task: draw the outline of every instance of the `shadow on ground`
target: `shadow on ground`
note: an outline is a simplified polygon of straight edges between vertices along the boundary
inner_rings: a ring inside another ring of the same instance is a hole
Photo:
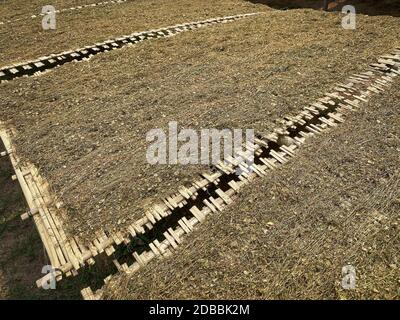
[[[340,12],[345,5],[353,5],[356,9],[357,13],[371,16],[386,15],[397,17],[400,17],[400,0],[337,0],[335,1],[330,1],[329,7],[329,11],[338,11]],[[250,2],[257,4],[265,4],[272,8],[280,10],[308,8],[318,10],[322,10],[324,1],[322,0],[247,0]]]
[[[0,161],[0,282],[0,299],[15,300],[52,300],[59,299],[64,300],[81,299],[80,291],[87,286],[96,289],[101,287],[106,276],[112,273],[109,261],[104,258],[98,258],[95,265],[82,268],[77,276],[64,279],[58,283],[56,290],[46,290],[37,288],[36,281],[44,276],[41,269],[50,263],[37,230],[32,220],[21,221],[20,215],[27,211],[27,206],[18,182],[12,180],[13,169],[8,157],[2,157]],[[5,149],[0,141],[0,151]]]
[[[12,168],[8,158],[5,157],[0,159],[0,266],[0,299],[80,299],[79,287],[76,283],[77,279],[70,279],[73,281],[65,281],[60,284],[56,290],[43,290],[36,287],[36,280],[43,276],[41,272],[43,266],[49,264],[40,238],[32,221],[31,220],[21,221],[20,216],[26,209],[26,205],[21,191],[17,181],[12,181]],[[0,150],[4,150],[3,146],[0,142]]]

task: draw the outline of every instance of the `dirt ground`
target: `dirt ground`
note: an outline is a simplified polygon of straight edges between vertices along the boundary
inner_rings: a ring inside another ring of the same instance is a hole
[[[392,89],[374,99],[360,111],[351,115],[345,123],[328,133],[315,138],[287,165],[248,186],[232,207],[209,218],[169,259],[154,261],[133,276],[120,276],[108,286],[107,298],[128,299],[355,299],[400,299],[400,170],[400,124],[397,111],[400,105],[399,79]],[[352,265],[356,271],[356,290],[344,290],[341,286],[342,266]]]
[[[77,282],[65,282],[56,290],[45,291],[37,288],[35,283],[37,279],[43,276],[41,272],[43,267],[49,263],[44,250],[43,245],[32,221],[21,221],[20,216],[27,208],[21,191],[17,182],[11,180],[12,170],[10,162],[5,158],[0,158],[0,165],[0,273],[0,300],[5,299],[80,299],[79,290],[76,290],[77,286]]]
[[[398,40],[398,20],[391,17],[358,17],[358,29],[350,32],[340,28],[340,15],[311,10],[294,10],[290,11],[270,11],[262,15],[227,24],[202,29],[97,56],[89,62],[70,64],[36,78],[19,79],[2,85],[0,119],[11,123],[18,128],[17,148],[20,154],[34,163],[49,181],[58,197],[62,199],[68,210],[66,221],[70,233],[91,239],[98,228],[114,230],[130,223],[142,215],[148,206],[205,170],[205,166],[150,166],[145,157],[148,144],[145,139],[146,132],[155,128],[167,129],[168,121],[177,121],[181,127],[199,128],[230,128],[255,129],[259,132],[269,132],[274,125],[274,120],[286,113],[294,113],[353,72],[362,70],[380,54],[390,51]]]

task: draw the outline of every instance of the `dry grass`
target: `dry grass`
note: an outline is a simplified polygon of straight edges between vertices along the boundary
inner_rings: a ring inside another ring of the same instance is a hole
[[[9,121],[18,128],[17,146],[21,155],[38,166],[68,209],[67,224],[72,234],[91,238],[94,230],[102,228],[111,230],[126,225],[141,216],[148,205],[191,179],[206,168],[198,166],[150,166],[145,157],[147,145],[145,138],[146,132],[154,128],[166,128],[169,121],[177,121],[181,127],[202,128],[254,128],[260,132],[268,132],[274,125],[273,120],[289,112],[294,113],[306,104],[313,101],[336,82],[344,79],[352,72],[364,70],[368,62],[375,61],[375,57],[390,50],[397,39],[397,20],[389,17],[385,18],[359,17],[359,28],[352,33],[339,28],[340,16],[307,10],[296,10],[288,12],[269,12],[260,16],[179,35],[171,38],[143,43],[137,46],[97,56],[89,62],[64,66],[38,78],[19,79],[2,86],[0,119]]]
[[[0,0],[0,21],[4,21],[27,17],[31,17],[32,15],[36,15],[41,13],[42,6],[49,5],[49,1],[43,0],[31,0],[27,1],[11,0]],[[50,2],[57,10],[65,8],[75,7],[79,5],[91,4],[94,3],[101,2],[104,0],[54,0]]]
[[[207,19],[213,17],[252,12],[260,10],[268,10],[264,5],[255,5],[243,0],[209,0],[205,1],[179,0],[133,0],[119,5],[99,6],[99,7],[61,13],[56,16],[57,25],[56,30],[43,30],[41,19],[30,19],[13,24],[0,25],[0,66],[32,59],[51,54],[78,48],[136,32],[163,27],[180,23]],[[26,12],[32,10],[32,8],[15,10]]]
[[[352,299],[400,299],[400,232],[400,125],[397,111],[400,99],[398,79],[392,89],[383,96],[374,98],[363,110],[351,115],[346,123],[326,134],[315,138],[297,155],[296,159],[247,188],[231,208],[211,217],[169,258],[152,262],[145,269],[131,276],[121,276],[108,286],[107,298],[130,299]],[[350,264],[356,268],[357,276],[356,290],[345,291],[340,287],[342,266]]]
[[[20,155],[37,165],[67,206],[66,222],[71,234],[92,238],[94,229],[118,229],[141,216],[148,205],[206,168],[197,166],[149,166],[145,159],[145,132],[156,127],[166,128],[168,121],[178,121],[181,126],[196,128],[253,128],[267,133],[274,125],[274,120],[286,113],[294,113],[353,72],[361,71],[380,54],[390,51],[398,42],[399,19],[388,17],[370,17],[359,15],[357,31],[345,31],[340,28],[341,16],[309,10],[273,11],[255,1],[136,0],[125,4],[91,9],[58,15],[56,31],[41,31],[40,18],[0,27],[0,66],[90,44],[121,35],[178,23],[246,12],[266,11],[265,15],[141,44],[137,46],[100,55],[88,62],[67,65],[36,78],[19,79],[0,86],[0,119],[16,126],[18,130],[17,148]],[[313,145],[302,151],[295,162],[259,182],[256,189],[246,190],[234,206],[206,222],[171,259],[151,265],[130,279],[123,277],[112,283],[106,295],[111,298],[399,298],[399,123],[396,111],[400,95],[395,88],[384,97],[371,102],[368,108],[336,131],[315,140]],[[32,224],[19,222],[19,215],[25,207],[17,187],[9,181],[10,168],[0,161],[0,240],[3,245],[0,251],[0,298],[76,298],[78,285],[68,282],[65,291],[39,292],[33,285],[46,259]],[[45,2],[39,0],[26,3],[13,0],[0,1],[0,21],[32,14]],[[341,267],[349,262],[357,268],[358,284],[356,291],[343,291],[339,285]],[[97,1],[60,1],[52,1],[57,8]]]

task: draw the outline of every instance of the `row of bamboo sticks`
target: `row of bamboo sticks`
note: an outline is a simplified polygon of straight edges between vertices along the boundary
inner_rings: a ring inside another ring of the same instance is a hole
[[[66,51],[48,56],[40,57],[36,59],[14,64],[0,68],[0,83],[9,81],[20,77],[41,75],[41,73],[71,62],[85,61],[89,59],[93,56],[100,53],[132,45],[150,39],[168,37],[182,32],[204,27],[238,20],[250,16],[255,15],[260,13],[250,13],[231,16],[219,17],[195,22],[191,22],[148,31],[139,32],[108,40],[78,49]]]
[[[97,231],[93,241],[84,244],[76,237],[71,237],[66,234],[63,224],[65,214],[61,203],[52,192],[48,183],[40,175],[36,167],[30,163],[22,162],[17,155],[15,148],[12,143],[12,138],[15,133],[10,129],[6,129],[3,124],[0,128],[0,136],[7,150],[1,154],[9,156],[15,172],[15,179],[19,182],[28,206],[29,210],[21,216],[22,220],[32,216],[38,230],[53,268],[57,270],[57,280],[61,280],[63,275],[69,276],[76,275],[78,270],[83,266],[87,264],[91,265],[95,263],[94,257],[104,252],[110,257],[115,251],[114,245],[119,245],[123,242],[129,245],[130,239],[153,228],[154,224],[171,214],[175,209],[180,208],[187,204],[187,200],[196,198],[200,189],[207,190],[210,184],[218,185],[224,172],[220,171],[203,173],[200,178],[194,181],[190,187],[182,186],[178,188],[178,192],[172,194],[155,205],[140,218],[124,230],[107,235],[104,230]],[[220,163],[216,166],[225,172],[231,172],[238,161],[237,159],[231,159],[231,163],[227,164]],[[52,275],[48,274],[36,282],[39,287],[48,281]]]
[[[54,13],[57,14],[69,11],[75,11],[91,7],[104,6],[110,4],[120,4],[128,1],[126,0],[111,0],[107,1],[97,2],[95,3],[78,5],[73,7],[58,9],[56,7]],[[29,19],[36,19],[36,18],[45,16],[45,13],[40,13],[36,14],[32,14],[28,16],[0,21],[0,25],[4,25],[9,23],[13,23],[23,21]]]
[[[351,76],[346,84],[338,84],[334,89],[334,93],[328,93],[322,98],[306,107],[296,116],[285,116],[281,121],[282,126],[269,135],[255,141],[255,148],[259,150],[263,147],[268,148],[268,141],[279,142],[280,135],[290,135],[289,129],[303,128],[297,135],[290,138],[289,143],[281,143],[279,151],[271,150],[268,157],[258,157],[262,164],[248,163],[244,161],[240,164],[242,168],[242,173],[238,181],[232,180],[228,182],[229,189],[225,191],[217,189],[218,198],[210,197],[204,200],[201,210],[195,205],[190,210],[193,216],[189,219],[183,218],[179,220],[177,225],[168,229],[164,234],[165,239],[160,243],[157,239],[151,243],[148,250],[140,254],[133,252],[134,262],[129,266],[125,263],[121,265],[117,260],[113,261],[119,271],[129,274],[135,273],[156,258],[162,259],[171,255],[179,246],[182,242],[184,237],[191,233],[197,225],[205,221],[207,216],[222,210],[233,202],[235,196],[241,188],[249,183],[257,177],[266,175],[269,170],[273,170],[286,163],[290,158],[295,156],[295,151],[311,137],[332,128],[345,121],[346,114],[350,111],[355,111],[359,109],[362,103],[368,102],[371,96],[385,91],[385,87],[390,86],[396,76],[400,74],[400,51],[396,50],[393,55],[387,55],[384,61],[380,59],[377,65],[372,65],[369,71]],[[94,292],[89,286],[80,292],[85,299],[101,299],[103,294],[103,288]],[[104,282],[109,283],[111,275]],[[317,116],[318,122],[314,122]]]
[[[183,186],[179,188],[178,192],[168,197],[144,214],[144,216],[124,230],[108,235],[103,231],[98,231],[93,241],[83,244],[75,237],[68,236],[63,225],[63,219],[62,206],[51,191],[49,184],[41,177],[36,167],[19,159],[12,141],[15,132],[4,124],[0,122],[0,136],[6,150],[1,152],[2,157],[8,155],[15,171],[15,177],[19,183],[28,205],[30,211],[22,217],[32,216],[52,265],[57,271],[57,280],[61,279],[64,274],[67,276],[76,275],[78,270],[86,264],[93,264],[95,256],[105,251],[109,257],[115,250],[113,246],[130,242],[130,236],[134,237],[151,229],[154,224],[170,214],[177,208],[182,208],[190,198],[196,198],[197,192],[201,189],[206,190],[211,183],[218,185],[222,175],[234,172],[236,166],[241,165],[242,169],[241,181],[250,181],[254,175],[263,175],[267,168],[274,169],[278,163],[284,163],[287,156],[292,156],[294,151],[283,144],[279,152],[271,152],[272,159],[263,159],[263,165],[254,165],[250,170],[246,167],[246,163],[239,163],[237,159],[232,159],[217,166],[217,171],[213,173],[205,173],[188,188]],[[289,128],[304,124],[315,115],[326,110],[328,106],[337,104],[334,100],[338,100],[341,110],[358,108],[360,103],[368,100],[370,94],[385,91],[384,87],[390,84],[394,75],[400,74],[400,48],[390,54],[381,57],[376,64],[371,65],[372,71],[352,76],[347,84],[338,84],[333,92],[307,107],[296,117],[287,116],[283,120],[284,126],[276,130],[271,134],[255,141],[254,145],[247,147],[259,154],[261,149],[268,140],[278,142],[280,136],[289,134]],[[205,216],[216,209],[217,210],[230,203],[232,195],[241,187],[233,180],[230,185],[231,189],[224,192],[218,188],[220,197],[216,199],[211,199],[205,203],[204,212],[195,207],[191,208],[194,220],[180,220],[178,228],[165,235],[166,239],[164,244],[153,243],[150,251],[142,256],[135,256],[137,263],[132,267],[120,266],[121,270],[135,270],[148,263],[150,257],[154,258],[159,253],[168,252],[167,248],[178,243],[181,236],[191,231],[196,224],[203,221]],[[308,136],[318,133],[331,126],[343,121],[340,113],[331,113],[326,117],[321,117],[322,123],[317,126],[313,124],[306,127],[308,132],[301,131],[298,137],[293,138],[295,145],[301,145]],[[39,286],[48,279],[48,275],[37,281]],[[367,85],[366,89],[362,92],[356,87],[360,85]],[[375,72],[380,72],[379,78]]]

